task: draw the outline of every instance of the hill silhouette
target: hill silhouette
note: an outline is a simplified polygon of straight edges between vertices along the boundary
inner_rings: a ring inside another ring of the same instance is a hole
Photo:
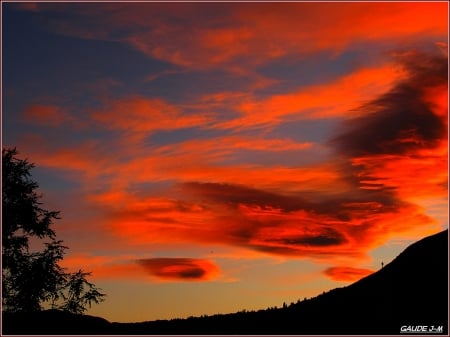
[[[24,317],[19,314],[3,314],[3,334],[103,334],[114,335],[147,334],[230,335],[237,334],[266,335],[270,334],[279,335],[347,335],[400,334],[401,326],[442,326],[442,335],[448,334],[448,230],[436,234],[425,238],[411,245],[390,263],[380,270],[346,287],[337,288],[311,299],[296,302],[282,307],[256,311],[243,311],[236,313],[168,320],[163,320],[134,323],[111,323],[101,318],[84,315],[75,315],[54,311],[44,311],[30,317]]]

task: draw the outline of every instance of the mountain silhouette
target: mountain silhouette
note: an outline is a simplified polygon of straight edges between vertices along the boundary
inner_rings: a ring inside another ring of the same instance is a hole
[[[448,230],[425,238],[411,245],[390,263],[380,270],[348,286],[334,289],[321,295],[278,308],[272,308],[256,311],[242,311],[237,313],[135,323],[111,323],[101,318],[84,315],[75,315],[54,311],[43,311],[32,317],[24,317],[19,314],[3,314],[3,334],[91,334],[126,335],[134,334],[193,335],[323,335],[387,335],[400,334],[403,326],[409,334],[418,326],[437,327],[439,336],[448,334]]]

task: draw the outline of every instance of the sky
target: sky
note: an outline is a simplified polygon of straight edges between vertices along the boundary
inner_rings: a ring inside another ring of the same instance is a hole
[[[106,301],[86,312],[112,321],[130,322],[262,309],[307,298],[349,284],[381,268],[381,262],[388,263],[413,241],[448,228],[448,2],[103,2],[2,2],[2,145],[17,148],[20,157],[36,164],[32,176],[39,184],[44,208],[61,211],[61,218],[53,224],[58,237],[70,248],[61,264],[70,270],[92,271],[91,280],[107,294]]]

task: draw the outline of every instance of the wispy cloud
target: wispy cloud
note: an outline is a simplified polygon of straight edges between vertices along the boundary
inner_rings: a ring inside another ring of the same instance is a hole
[[[157,130],[173,130],[195,126],[204,125],[207,123],[209,118],[205,115],[194,115],[190,116],[182,113],[180,109],[160,99],[154,98],[150,99],[143,97],[134,97],[111,102],[111,106],[107,106],[101,111],[92,112],[92,120],[102,123],[104,128],[109,128],[139,133],[143,132],[147,133]]]
[[[70,123],[76,120],[68,113],[63,111],[60,107],[52,105],[46,105],[34,104],[26,107],[25,111],[23,113],[23,119],[29,123],[37,124],[45,126],[55,127],[59,127],[66,123]]]
[[[432,4],[422,3],[388,3],[381,5],[374,3],[367,4],[355,3],[266,3],[257,5],[248,3],[190,3],[176,4],[164,3],[106,4],[100,7],[69,4],[65,6],[40,3],[37,7],[33,5],[33,10],[62,10],[70,9],[73,14],[70,18],[54,19],[47,23],[50,28],[62,33],[79,37],[122,41],[154,58],[164,60],[180,66],[201,69],[228,65],[235,67],[237,61],[245,67],[254,66],[289,54],[302,55],[325,50],[340,52],[350,44],[367,42],[400,40],[407,41],[409,37],[425,37],[440,34],[446,36],[448,29],[445,3],[436,2]]]
[[[240,128],[260,126],[269,126],[300,119],[324,118],[349,116],[359,105],[369,100],[375,95],[381,94],[388,90],[402,75],[402,70],[392,64],[374,68],[363,68],[337,79],[330,83],[301,88],[291,93],[281,94],[270,96],[264,99],[243,99],[236,109],[241,113],[241,117],[233,120],[224,122],[218,125],[219,127],[232,128]]]

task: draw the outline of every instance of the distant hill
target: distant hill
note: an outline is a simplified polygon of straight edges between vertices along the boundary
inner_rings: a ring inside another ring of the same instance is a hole
[[[87,315],[78,315],[58,310],[46,310],[32,313],[2,313],[2,335],[68,335],[66,334],[75,335],[95,334],[97,333],[102,334],[107,331],[111,331],[111,323],[105,319],[98,317]]]
[[[416,242],[403,251],[397,258],[380,270],[346,287],[337,288],[309,300],[299,301],[288,306],[263,310],[210,316],[194,317],[186,319],[162,320],[137,323],[110,323],[98,317],[70,315],[65,313],[50,311],[40,313],[32,318],[3,314],[3,334],[102,334],[115,335],[145,334],[230,335],[234,334],[253,335],[349,335],[399,334],[402,326],[412,329],[419,325],[442,327],[442,336],[448,333],[448,229]]]

